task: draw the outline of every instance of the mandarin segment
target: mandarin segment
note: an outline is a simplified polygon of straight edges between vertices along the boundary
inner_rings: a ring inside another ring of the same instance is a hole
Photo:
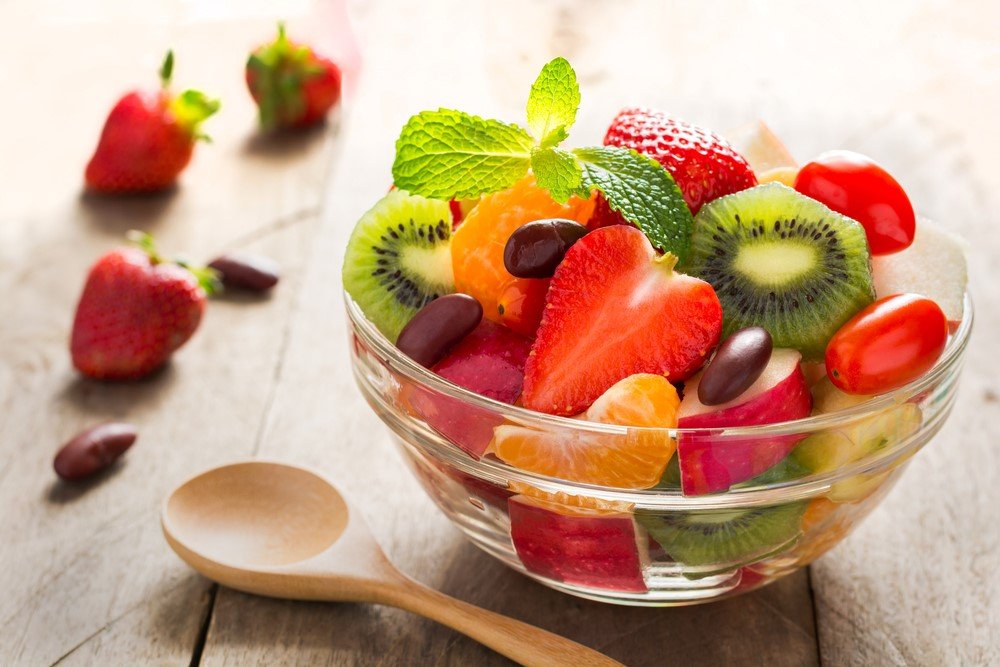
[[[676,448],[676,443],[667,433],[637,430],[623,435],[544,432],[520,426],[504,425],[495,430],[491,450],[503,461],[523,470],[572,481],[628,489],[650,488],[657,483]],[[595,402],[585,415],[588,420],[603,423],[637,427],[675,428],[680,401],[676,389],[664,377],[650,374],[637,374],[628,377],[613,386]]]
[[[572,198],[565,204],[556,203],[546,190],[537,186],[534,177],[529,175],[509,189],[483,197],[469,213],[453,235],[451,249],[457,290],[475,297],[483,304],[485,317],[499,323],[508,324],[500,310],[501,298],[511,293],[514,282],[538,283],[534,280],[516,278],[505,270],[503,257],[505,244],[513,232],[523,225],[536,220],[552,218],[563,218],[586,224],[593,211],[593,199]],[[515,328],[521,333],[531,335],[535,329],[526,330],[540,320],[543,300],[533,299],[523,305],[537,308],[537,312],[519,312],[517,320],[526,324]],[[524,286],[523,292],[530,293],[538,288]]]

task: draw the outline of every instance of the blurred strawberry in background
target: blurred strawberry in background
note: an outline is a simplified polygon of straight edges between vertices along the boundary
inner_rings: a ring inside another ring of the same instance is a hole
[[[171,93],[170,86],[174,60],[172,52],[168,52],[160,71],[161,88],[154,92],[137,90],[128,93],[117,102],[106,120],[97,148],[86,168],[85,176],[87,187],[93,191],[105,193],[152,192],[170,187],[191,159],[195,141],[208,138],[200,130],[201,123],[218,110],[220,103],[197,90],[187,90],[177,95]]]
[[[261,126],[266,130],[284,127],[304,127],[320,122],[341,98],[342,73],[337,64],[317,53],[309,46],[296,43],[287,38],[283,24],[279,24],[277,40],[260,46],[250,54],[246,65],[245,76],[248,88],[258,106]]]

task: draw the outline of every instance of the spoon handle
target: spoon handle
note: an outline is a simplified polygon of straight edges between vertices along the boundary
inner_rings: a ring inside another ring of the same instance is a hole
[[[427,587],[407,577],[384,592],[386,597],[379,601],[431,619],[462,633],[501,654],[525,666],[604,667],[616,666],[621,667],[621,663],[587,647],[544,630],[464,602]]]

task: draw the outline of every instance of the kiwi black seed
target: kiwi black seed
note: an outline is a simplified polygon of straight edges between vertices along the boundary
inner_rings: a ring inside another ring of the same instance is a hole
[[[695,220],[692,244],[685,271],[712,283],[722,304],[724,319],[723,338],[748,326],[761,326],[771,334],[775,347],[799,349],[806,360],[822,360],[827,342],[844,322],[875,299],[871,270],[871,258],[863,226],[780,183],[769,183],[717,199],[701,209]]]
[[[774,553],[798,538],[800,531],[800,521],[807,503],[798,502],[774,506],[692,511],[657,512],[639,509],[635,514],[638,521],[673,560],[686,566],[721,571],[749,563]]]
[[[448,203],[412,195],[396,190],[386,195],[358,221],[348,243],[343,266],[344,287],[365,314],[391,341],[395,341],[402,328],[421,307],[440,296],[455,291],[450,253],[451,215]]]

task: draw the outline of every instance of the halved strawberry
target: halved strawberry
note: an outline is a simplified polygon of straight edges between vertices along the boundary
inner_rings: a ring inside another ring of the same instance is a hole
[[[722,308],[713,288],[707,282],[672,271],[677,260],[671,253],[659,257],[643,233],[633,227],[620,225],[594,230],[570,248],[551,281],[542,322],[526,365],[523,398],[524,406],[538,411],[567,415],[580,413],[620,379],[636,373],[662,374],[672,381],[683,380],[695,372],[718,342],[722,325]]]
[[[697,214],[702,205],[719,197],[753,187],[758,182],[746,159],[738,153],[728,141],[711,131],[669,116],[663,112],[644,108],[626,108],[621,111],[611,123],[604,138],[604,145],[630,148],[654,158],[670,172],[683,194],[692,214]],[[602,220],[594,226],[608,224],[608,220]]]

